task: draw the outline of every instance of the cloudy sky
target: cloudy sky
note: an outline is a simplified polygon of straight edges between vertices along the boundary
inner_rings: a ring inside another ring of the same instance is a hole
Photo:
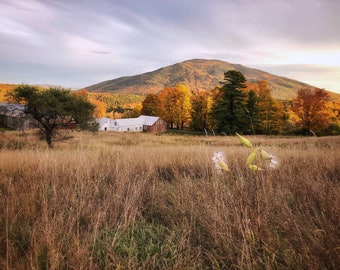
[[[78,88],[123,76],[135,75],[194,58],[217,59],[260,69],[274,74],[288,77],[340,93],[340,0],[335,0],[0,0],[0,83],[29,83],[50,84]]]

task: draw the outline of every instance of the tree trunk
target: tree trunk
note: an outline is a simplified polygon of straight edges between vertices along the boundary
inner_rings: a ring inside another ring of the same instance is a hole
[[[53,149],[52,140],[52,132],[53,134],[52,130],[45,129],[46,137],[45,136],[46,140],[47,143],[49,148],[52,149]]]

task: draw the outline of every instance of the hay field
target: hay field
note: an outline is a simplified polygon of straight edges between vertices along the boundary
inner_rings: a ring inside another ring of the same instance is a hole
[[[0,134],[0,269],[337,269],[340,264],[340,137],[296,137],[292,138],[252,136],[248,137],[255,145],[260,146],[279,160],[279,166],[272,171],[262,164],[266,171],[254,172],[246,169],[245,161],[251,150],[241,145],[237,137],[212,137],[106,133],[69,133],[60,137],[53,150],[47,149],[46,143],[37,139],[35,135],[7,131]],[[211,159],[215,151],[223,151],[231,171],[218,174]]]

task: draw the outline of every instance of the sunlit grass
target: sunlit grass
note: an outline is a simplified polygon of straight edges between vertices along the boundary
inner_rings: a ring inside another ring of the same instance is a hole
[[[245,166],[251,150],[243,146],[237,137],[173,136],[144,134],[100,133],[96,134],[72,132],[60,137],[52,151],[47,148],[45,141],[30,133],[5,132],[0,134],[0,231],[0,269],[9,269],[256,269],[336,269],[339,261],[340,187],[340,137],[303,138],[247,136],[252,145],[274,154],[280,164],[275,170],[267,170],[264,164],[257,164],[265,171],[257,171],[261,204],[261,232],[257,231],[257,215],[254,173]],[[231,172],[217,173],[211,159],[215,151],[223,151]],[[258,242],[259,232],[263,243]]]

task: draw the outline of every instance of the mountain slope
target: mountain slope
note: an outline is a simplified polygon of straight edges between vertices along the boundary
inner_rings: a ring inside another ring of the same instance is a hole
[[[138,75],[119,78],[102,82],[85,88],[89,91],[98,92],[113,92],[118,93],[141,94],[158,93],[163,90],[166,86],[172,86],[181,83],[187,86],[191,91],[198,90],[211,90],[223,80],[224,72],[235,69],[243,73],[247,80],[251,82],[263,80],[267,81],[272,92],[273,97],[279,99],[285,99],[295,97],[298,89],[305,87],[312,87],[309,85],[298,81],[283,77],[273,75],[269,73],[260,70],[254,69],[237,64],[232,64],[227,62],[216,60],[212,60],[194,59],[175,64],[170,66],[164,67],[154,71]]]

